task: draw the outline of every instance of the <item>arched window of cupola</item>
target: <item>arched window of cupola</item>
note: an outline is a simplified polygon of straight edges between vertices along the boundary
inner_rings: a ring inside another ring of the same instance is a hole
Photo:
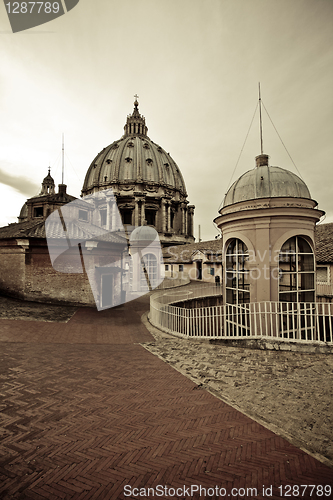
[[[248,304],[250,300],[249,262],[249,254],[247,246],[239,239],[234,238],[229,243],[226,251],[225,272],[226,294],[226,303],[233,304]]]
[[[282,246],[279,255],[279,302],[305,303],[304,302],[310,303],[315,302],[315,272],[314,253],[309,243],[302,236],[294,236],[286,241]]]

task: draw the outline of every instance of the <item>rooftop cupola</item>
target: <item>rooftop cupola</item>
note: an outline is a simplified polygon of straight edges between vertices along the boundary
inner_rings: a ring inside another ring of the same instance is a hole
[[[132,115],[127,115],[127,121],[124,127],[125,136],[132,135],[138,135],[147,136],[148,129],[145,123],[145,118],[139,113],[138,106],[139,105],[137,100],[138,96],[135,94],[134,109]]]
[[[50,174],[50,167],[48,170],[48,174],[43,180],[42,184],[42,188],[40,194],[41,195],[55,194],[55,185],[54,180]]]

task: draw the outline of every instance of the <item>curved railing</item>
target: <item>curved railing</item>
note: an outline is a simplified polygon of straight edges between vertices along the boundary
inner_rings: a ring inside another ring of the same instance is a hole
[[[208,321],[208,316],[204,316],[201,310],[206,309],[210,310],[220,306],[214,306],[211,308],[186,308],[173,305],[172,304],[199,298],[214,296],[221,296],[221,287],[213,284],[197,285],[199,284],[192,284],[181,288],[159,291],[152,294],[150,298],[150,306],[149,321],[155,326],[166,332],[188,337],[198,336],[193,334],[198,329],[196,326],[196,318],[200,322],[204,320]],[[196,315],[196,311],[200,311],[200,318]]]
[[[166,332],[183,337],[202,338],[244,339],[246,338],[329,344],[333,343],[333,304],[327,303],[302,303],[270,302],[252,303],[239,305],[225,304],[201,307],[186,307],[186,301],[207,297],[221,296],[221,287],[210,284],[200,286],[192,284],[181,288],[156,292],[151,295],[149,320],[156,327]],[[182,307],[175,305],[181,303]]]

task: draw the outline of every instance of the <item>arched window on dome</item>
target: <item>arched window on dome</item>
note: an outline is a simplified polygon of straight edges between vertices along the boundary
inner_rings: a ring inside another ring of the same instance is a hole
[[[308,303],[315,302],[315,277],[314,254],[312,249],[308,242],[303,238],[299,236],[294,236],[286,241],[282,246],[279,255],[279,302]]]
[[[226,288],[226,303],[233,304],[246,304],[250,302],[250,293],[249,270],[248,261],[249,263],[249,253],[246,245],[239,239],[234,238],[229,242],[226,252],[225,278]]]

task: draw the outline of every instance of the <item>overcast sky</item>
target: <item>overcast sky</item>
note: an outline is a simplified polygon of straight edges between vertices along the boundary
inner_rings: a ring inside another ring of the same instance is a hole
[[[301,175],[320,208],[326,211],[326,221],[333,221],[332,159],[333,155],[333,0],[80,0],[79,4],[65,15],[47,24],[14,35],[11,31],[4,4],[0,2],[0,227],[16,220],[25,198],[38,194],[49,165],[56,184],[61,183],[61,134],[65,133],[66,164],[65,179],[70,195],[79,196],[87,169],[99,150],[122,136],[126,117],[133,109],[134,93],[139,94],[139,111],[145,116],[149,137],[164,148],[177,163],[184,177],[190,203],[195,205],[195,237],[200,224],[202,240],[214,238],[218,233],[212,222],[230,184],[246,171],[254,168],[254,157],[260,153],[259,117],[257,112],[237,168],[233,173],[257,104],[260,80],[263,102],[298,170],[294,166],[265,112],[263,112],[264,152],[270,155],[272,163]]]

